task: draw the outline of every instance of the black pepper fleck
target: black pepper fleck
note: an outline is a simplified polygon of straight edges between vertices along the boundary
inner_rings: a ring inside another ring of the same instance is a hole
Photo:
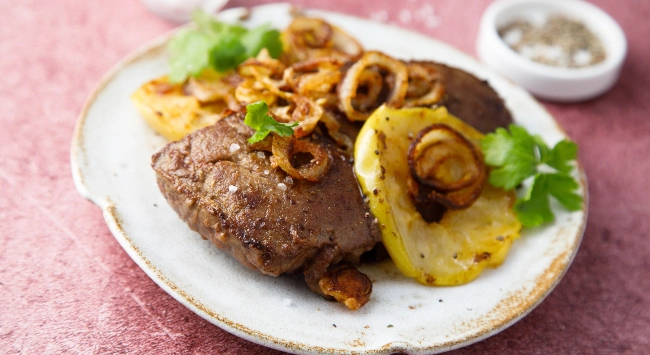
[[[333,324],[333,327],[337,327],[336,324]]]
[[[454,259],[458,258],[457,257],[457,253],[454,253],[453,256]]]
[[[374,151],[376,155],[379,155],[379,151],[377,150]]]
[[[386,327],[389,328],[393,328],[393,326],[394,325],[390,324]]]

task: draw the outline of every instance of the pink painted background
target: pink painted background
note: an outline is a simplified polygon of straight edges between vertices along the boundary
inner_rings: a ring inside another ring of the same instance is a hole
[[[69,159],[72,131],[82,105],[103,74],[122,57],[175,26],[150,14],[138,0],[80,0],[20,1],[0,0],[0,354],[210,354],[281,354],[279,352],[242,340],[204,321],[171,298],[145,275],[119,246],[106,226],[99,208],[82,198],[75,190],[71,176]],[[456,351],[451,354],[650,354],[650,144],[650,42],[650,1],[593,0],[620,23],[629,39],[629,52],[620,80],[613,90],[598,99],[578,104],[543,103],[580,147],[580,158],[588,174],[590,195],[589,218],[583,243],[571,268],[555,291],[532,313],[505,331],[484,341]],[[490,0],[405,0],[399,1],[295,0],[296,5],[328,9],[395,24],[447,42],[473,55],[474,43],[481,14]],[[232,0],[228,6],[249,6],[270,1]]]

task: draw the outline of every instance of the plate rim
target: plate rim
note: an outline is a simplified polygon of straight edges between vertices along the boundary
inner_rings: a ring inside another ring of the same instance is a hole
[[[388,354],[395,352],[405,352],[415,354],[420,354],[453,350],[481,341],[508,328],[534,310],[555,288],[567,272],[577,253],[585,232],[588,216],[589,198],[587,176],[582,166],[577,159],[577,172],[583,192],[584,202],[582,220],[574,244],[566,251],[557,256],[551,265],[541,276],[546,275],[551,268],[557,269],[551,280],[529,292],[529,301],[492,328],[481,331],[461,339],[423,347],[404,342],[388,342],[380,348],[369,349],[335,348],[318,347],[286,340],[266,334],[225,318],[185,292],[152,263],[147,258],[134,243],[122,226],[120,214],[109,197],[100,196],[91,192],[85,184],[80,159],[85,155],[83,131],[88,113],[100,94],[124,68],[142,58],[165,50],[165,45],[174,34],[190,24],[186,24],[168,31],[141,46],[117,62],[105,73],[86,99],[75,124],[70,151],[72,176],[77,191],[85,198],[101,208],[105,222],[118,242],[136,264],[160,287],[177,301],[205,320],[234,335],[258,344],[283,351],[319,354],[333,353]],[[468,54],[446,43],[429,36],[393,25],[378,22],[352,15],[317,9],[306,9],[306,13],[324,16],[339,16],[358,22],[375,24],[425,39],[450,48],[477,63],[494,74],[492,70]],[[262,11],[266,8],[283,7],[288,11],[294,6],[286,3],[273,3],[248,8],[240,7],[223,10],[220,15],[235,19],[248,11]],[[544,106],[528,94],[531,100],[550,116],[560,132],[567,137],[566,133]]]

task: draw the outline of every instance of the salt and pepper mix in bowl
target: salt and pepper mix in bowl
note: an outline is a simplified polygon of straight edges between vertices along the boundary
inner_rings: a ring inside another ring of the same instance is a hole
[[[540,25],[524,20],[516,20],[498,28],[499,35],[511,48],[521,55],[534,61],[548,65],[569,68],[580,68],[595,65],[605,60],[606,54],[601,42],[582,22],[559,15],[554,15]]]
[[[487,8],[482,18],[477,41],[477,53],[480,59],[539,98],[563,102],[574,102],[594,98],[608,91],[617,81],[627,50],[626,38],[620,26],[604,11],[586,1],[578,0],[500,0],[493,3]]]

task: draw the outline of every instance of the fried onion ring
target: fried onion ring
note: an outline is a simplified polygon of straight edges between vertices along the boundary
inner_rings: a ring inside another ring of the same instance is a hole
[[[242,106],[259,101],[265,101],[270,106],[274,105],[277,100],[277,95],[268,89],[263,83],[259,82],[254,78],[246,78],[235,88],[235,98]]]
[[[482,155],[476,146],[461,134],[447,125],[441,124],[434,124],[422,130],[411,144],[408,153],[408,160],[410,171],[408,183],[409,192],[416,201],[423,204],[428,204],[436,202],[450,209],[462,209],[470,206],[479,196],[486,178],[486,170]]]
[[[287,29],[288,32],[291,36],[292,42],[298,47],[321,48],[326,47],[330,41],[333,29],[330,24],[321,19],[304,17],[298,16],[300,17],[295,17]]]
[[[429,107],[441,101],[444,95],[445,91],[441,76],[437,69],[433,66],[423,62],[410,62],[406,64],[408,69],[409,81],[405,100],[404,107]]]
[[[326,150],[320,145],[304,140],[298,140],[294,136],[284,137],[274,134],[272,146],[272,164],[278,166],[293,178],[304,179],[310,181],[319,181],[326,173],[329,167],[329,156]],[[312,157],[309,163],[294,167],[292,163],[292,157],[299,153],[309,153]]]
[[[331,92],[333,92],[342,77],[340,69],[344,62],[328,57],[317,58],[297,63],[286,69],[283,76],[283,80],[294,92],[313,99],[326,98],[331,101],[329,97]]]
[[[286,123],[299,122],[299,126],[294,129],[297,139],[310,134],[316,126],[323,112],[322,107],[308,97],[283,90],[285,85],[283,79],[275,80],[272,76],[285,76],[285,68],[281,63],[269,57],[260,60],[259,56],[254,60],[249,60],[241,65],[238,72],[247,79],[236,88],[237,100],[249,102],[250,98],[260,98],[264,99],[273,115],[278,121]]]
[[[355,38],[351,36],[341,29],[333,25],[332,45],[336,50],[334,57],[339,59],[352,60],[350,61],[358,60],[362,56],[363,52],[363,48],[359,42]]]
[[[230,111],[240,111],[241,107],[235,97],[235,90],[237,86],[241,81],[241,77],[234,75],[223,76],[210,70],[206,70],[198,77],[189,77],[183,84],[182,90],[184,95],[192,96],[198,100],[202,105],[213,105],[223,103]]]
[[[303,137],[309,135],[315,128],[323,113],[323,108],[308,98],[300,95],[294,95],[293,100],[296,106],[292,114],[292,118],[297,121],[299,121],[299,126],[295,128],[295,134],[297,138]]]
[[[277,96],[281,90],[279,88],[282,84],[281,80],[276,78],[281,78],[286,67],[279,61],[270,57],[268,52],[264,47],[260,52],[256,58],[251,58],[240,64],[237,70],[238,74],[244,79],[235,89],[235,98],[244,105],[262,100],[266,102],[268,106],[273,106],[277,101]]]
[[[286,68],[282,62],[271,57],[266,49],[264,47],[256,58],[250,58],[238,66],[237,70],[239,75],[245,78],[253,78],[271,92],[276,93],[280,92],[283,85],[282,77]]]
[[[340,84],[338,90],[339,103],[341,109],[351,121],[365,121],[369,116],[371,112],[362,112],[356,109],[353,104],[353,100],[358,94],[357,92],[363,72],[370,66],[376,66],[387,71],[393,75],[393,79],[385,81],[392,83],[392,88],[385,102],[390,107],[398,108],[402,106],[406,94],[408,83],[408,71],[405,65],[400,61],[392,58],[382,53],[374,51],[370,51],[365,53],[358,61],[349,68],[343,80]],[[377,106],[382,103],[376,103]]]
[[[299,16],[294,18],[292,22],[283,33],[283,39],[286,49],[285,54],[289,62],[293,63],[321,57],[332,57],[342,61],[349,61],[358,59],[363,52],[362,46],[351,36],[344,31],[320,19]]]
[[[371,111],[377,104],[383,85],[383,79],[380,72],[375,68],[368,68],[360,74],[358,82],[357,93],[352,101],[352,105],[362,112]],[[363,92],[358,88],[364,88]]]

